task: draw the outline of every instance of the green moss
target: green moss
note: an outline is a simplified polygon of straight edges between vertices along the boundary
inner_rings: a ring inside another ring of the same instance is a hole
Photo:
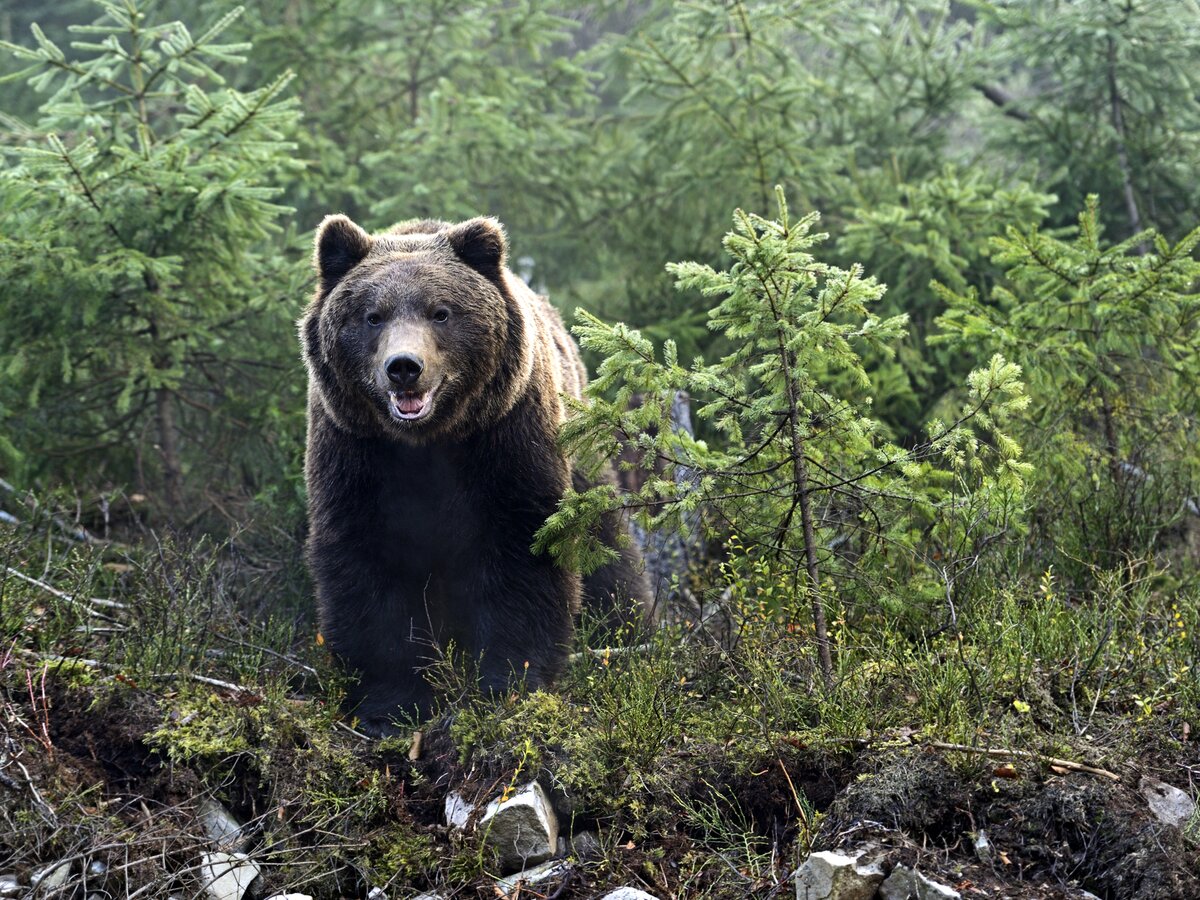
[[[431,835],[417,831],[409,825],[401,822],[389,825],[371,837],[363,862],[367,868],[372,869],[380,875],[380,882],[395,879],[411,882],[417,879],[431,879],[443,861],[444,854]]]
[[[254,759],[260,770],[267,769],[278,723],[273,721],[269,708],[263,705],[241,705],[211,691],[189,689],[178,694],[167,703],[162,724],[145,736],[148,745],[166,753],[172,761],[186,763],[215,763],[236,756],[247,755]]]

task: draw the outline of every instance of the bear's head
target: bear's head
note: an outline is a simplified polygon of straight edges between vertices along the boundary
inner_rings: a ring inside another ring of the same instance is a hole
[[[299,325],[312,391],[316,391],[327,413],[343,429],[365,436],[383,436],[415,444],[462,434],[496,419],[512,407],[529,377],[533,359],[530,313],[519,292],[514,292],[505,263],[507,245],[502,226],[492,218],[478,218],[455,224],[427,220],[406,223],[372,236],[344,215],[327,216],[317,231],[314,260],[319,285]]]

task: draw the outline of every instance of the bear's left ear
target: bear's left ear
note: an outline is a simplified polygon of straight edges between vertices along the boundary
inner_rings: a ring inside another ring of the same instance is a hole
[[[318,274],[322,292],[328,293],[353,268],[365,258],[372,246],[372,237],[344,214],[326,216],[318,229],[315,241],[314,264]]]
[[[498,279],[506,261],[507,243],[503,227],[494,217],[479,217],[461,223],[450,228],[445,235],[456,255],[464,262],[488,278]]]

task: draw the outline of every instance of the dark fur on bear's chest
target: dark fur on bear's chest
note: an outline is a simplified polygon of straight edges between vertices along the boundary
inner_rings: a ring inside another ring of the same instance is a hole
[[[571,632],[577,577],[530,550],[534,534],[553,509],[558,496],[532,486],[556,481],[549,469],[564,465],[551,447],[507,427],[480,438],[415,446],[382,439],[364,439],[338,433],[336,441],[323,439],[337,432],[332,426],[316,430],[310,449],[310,464],[327,477],[312,480],[318,491],[313,507],[331,514],[315,518],[309,544],[309,561],[317,584],[323,634],[332,651],[359,672],[359,682],[351,689],[350,704],[369,731],[387,731],[387,720],[403,710],[428,711],[432,695],[418,670],[438,660],[452,642],[463,663],[478,667],[484,689],[504,690],[515,678],[536,687],[553,680]],[[520,412],[516,410],[510,426],[520,426]],[[522,454],[513,453],[514,440],[522,446]]]

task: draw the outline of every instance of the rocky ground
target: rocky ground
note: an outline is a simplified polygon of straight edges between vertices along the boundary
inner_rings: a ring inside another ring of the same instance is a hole
[[[0,894],[5,897],[206,897],[217,900],[278,896],[401,898],[466,897],[586,898],[791,897],[801,900],[891,900],[963,897],[1182,900],[1200,897],[1200,857],[1195,840],[1194,776],[1200,771],[1194,741],[1182,755],[1163,754],[1109,773],[1084,771],[1038,758],[948,751],[900,734],[823,749],[785,740],[749,765],[736,764],[720,746],[679,746],[671,793],[608,806],[571,795],[551,761],[524,770],[507,760],[463,753],[446,720],[423,729],[419,738],[379,743],[361,740],[312,700],[292,699],[298,719],[276,723],[269,761],[249,741],[211,766],[200,755],[187,762],[164,739],[160,696],[122,682],[81,683],[74,668],[30,683],[32,700],[7,704],[5,749],[0,761]],[[265,706],[264,698],[213,686],[197,695],[205,704],[244,711]],[[300,726],[320,721],[327,731],[318,742]],[[167,728],[185,731],[193,723],[167,717]],[[669,809],[688,811],[672,823]]]
[[[0,533],[0,898],[243,900],[470,898],[858,900],[950,898],[1189,900],[1200,898],[1200,708],[1194,675],[1200,628],[1168,594],[1090,604],[1060,602],[1047,582],[960,612],[958,634],[939,627],[905,632],[870,616],[835,621],[838,673],[833,689],[821,687],[806,629],[719,596],[721,629],[682,623],[608,650],[584,629],[556,690],[480,698],[461,660],[439,659],[428,672],[444,701],[438,716],[382,741],[368,740],[337,710],[344,685],[303,611],[284,623],[267,617],[260,594],[229,574],[228,555],[160,543],[137,555]]]

